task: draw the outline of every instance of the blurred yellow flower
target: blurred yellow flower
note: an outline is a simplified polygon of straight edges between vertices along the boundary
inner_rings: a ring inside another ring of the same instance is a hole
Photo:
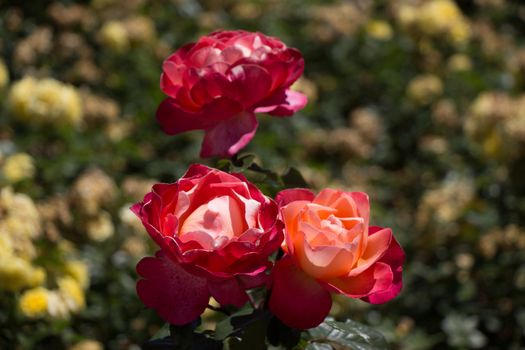
[[[95,340],[86,339],[79,342],[69,348],[68,350],[101,350],[103,349],[103,345],[99,342]]]
[[[122,245],[122,249],[131,256],[137,258],[143,257],[147,252],[147,245],[145,241],[142,237],[132,236],[128,236]]]
[[[55,319],[67,319],[70,315],[70,311],[68,306],[65,301],[63,296],[60,292],[56,290],[51,290],[53,291],[49,291],[48,300],[48,308],[47,313],[48,311],[49,316]]]
[[[472,143],[478,146],[485,156],[492,159],[503,160],[516,156],[523,151],[522,142],[522,132],[525,119],[521,107],[520,98],[516,99],[504,92],[492,91],[488,91],[480,93],[471,104],[469,111],[465,119],[464,130]]]
[[[401,26],[405,29],[414,29],[426,35],[442,39],[443,35],[454,44],[461,44],[465,42],[470,38],[471,34],[470,24],[454,1],[450,0],[430,0],[415,4],[403,4],[397,7],[396,16]]]
[[[454,54],[449,58],[448,63],[448,68],[452,71],[467,71],[472,69],[472,62],[469,56],[464,54]]]
[[[15,82],[11,88],[8,98],[8,108],[14,117],[22,121],[40,124],[55,124],[78,125],[82,118],[82,105],[80,97],[75,88],[50,78],[39,80],[29,77],[22,78],[22,80]]]
[[[305,94],[308,98],[308,101],[313,102],[317,99],[318,95],[318,90],[317,86],[315,82],[302,76],[296,82],[292,84],[292,90],[301,92]]]
[[[20,193],[14,193],[10,187],[0,189],[0,208],[2,211],[0,218],[0,232],[10,237],[13,248],[18,254],[24,257],[34,257],[31,238],[36,238],[41,234],[40,217],[37,209],[31,198],[24,194]]]
[[[431,74],[425,74],[417,76],[410,81],[407,90],[407,94],[409,98],[418,104],[427,104],[433,101],[443,93],[443,85],[441,79],[435,75]]]
[[[9,81],[9,74],[7,68],[2,60],[0,60],[0,91],[3,91],[6,86],[8,85]]]
[[[24,292],[20,298],[19,303],[19,308],[23,315],[30,318],[37,318],[45,315],[48,307],[49,291],[42,287],[38,287]]]
[[[105,240],[113,236],[114,232],[114,226],[112,222],[111,217],[106,211],[101,211],[98,215],[90,220],[86,225],[87,234],[90,239],[94,241],[100,242]]]
[[[1,280],[0,289],[3,289],[13,291],[17,291],[27,287],[34,287],[43,283],[46,278],[45,270],[40,267],[34,267],[30,262],[15,255],[8,256],[0,255],[0,282]]]
[[[70,311],[74,312],[82,310],[85,306],[85,297],[84,292],[78,282],[74,278],[67,276],[69,277],[63,277],[58,280],[57,283],[59,287],[59,292],[65,302],[67,306]]]
[[[2,166],[1,171],[4,178],[10,183],[15,183],[26,179],[30,179],[34,176],[35,172],[34,160],[31,156],[25,153],[17,153],[6,158]]]
[[[3,234],[0,234],[0,260],[3,257],[11,256],[13,254],[14,248],[13,250],[13,245],[9,236],[8,237],[5,233],[1,233]]]
[[[382,40],[386,41],[392,38],[393,34],[393,30],[389,23],[383,20],[370,20],[366,25],[366,31],[368,35],[374,39],[378,40]]]
[[[84,262],[77,260],[71,260],[66,262],[64,268],[65,272],[75,280],[82,288],[86,288],[89,283],[89,277],[88,266]]]
[[[157,36],[155,25],[152,19],[148,17],[144,16],[134,16],[123,21],[123,25],[126,31],[127,37],[131,43],[140,45],[145,44],[151,44],[155,43]]]
[[[130,44],[128,34],[125,25],[121,22],[112,20],[105,23],[100,30],[98,34],[99,41],[106,47],[114,51],[121,53],[125,52],[129,47]]]

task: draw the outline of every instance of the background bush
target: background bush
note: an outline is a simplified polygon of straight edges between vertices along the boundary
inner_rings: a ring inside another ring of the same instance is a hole
[[[175,181],[198,156],[202,136],[197,132],[171,137],[162,134],[153,116],[163,96],[158,86],[162,60],[178,47],[213,30],[242,28],[276,36],[302,51],[306,62],[305,75],[294,87],[310,96],[307,108],[291,118],[260,117],[260,130],[244,152],[255,152],[262,166],[284,172],[290,166],[298,168],[313,188],[332,187],[367,191],[373,200],[372,223],[391,227],[407,252],[403,294],[386,305],[377,306],[337,298],[332,314],[338,318],[359,320],[382,330],[394,349],[521,349],[525,340],[525,187],[523,182],[525,158],[525,6],[519,1],[487,0],[371,1],[257,0],[126,0],[63,1],[5,1],[0,4],[0,88],[1,94],[0,145],[0,349],[101,349],[133,349],[156,333],[162,322],[152,311],[144,309],[135,294],[134,263],[154,250],[141,226],[126,208],[144,195],[154,181]]]

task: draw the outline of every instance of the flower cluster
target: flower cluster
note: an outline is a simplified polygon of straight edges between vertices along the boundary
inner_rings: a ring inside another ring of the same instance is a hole
[[[395,7],[396,14],[397,18],[401,25],[409,30],[417,31],[418,33],[422,33],[431,37],[444,38],[454,44],[463,44],[470,38],[471,30],[467,21],[459,8],[453,0],[431,0],[422,2],[418,4],[406,3]]]
[[[172,184],[155,184],[143,200],[131,208],[160,249],[155,256],[142,259],[137,266],[137,273],[142,277],[137,284],[137,293],[145,305],[156,310],[162,318],[173,324],[182,325],[190,323],[203,314],[212,297],[222,306],[232,305],[240,307],[251,299],[248,289],[267,288],[266,307],[287,326],[299,329],[306,329],[319,325],[329,313],[332,304],[331,293],[341,294],[371,303],[383,303],[395,297],[401,290],[404,253],[389,229],[369,225],[370,207],[366,193],[324,189],[317,195],[305,188],[283,190],[273,199],[265,195],[242,174],[225,172],[196,163],[190,167],[182,178]],[[201,156],[234,155],[253,137],[257,126],[254,113],[264,112],[280,116],[291,115],[306,104],[306,96],[288,89],[300,76],[304,65],[301,55],[297,50],[288,48],[280,41],[260,34],[241,31],[216,32],[178,50],[164,62],[160,88],[170,97],[162,102],[157,112],[157,118],[166,133],[174,134],[194,129],[202,129],[206,131]]]
[[[248,301],[247,289],[266,286],[271,290],[269,309],[286,324],[292,327],[304,329],[316,326],[328,315],[331,305],[331,293],[338,293],[372,303],[383,303],[397,296],[402,286],[401,275],[404,253],[389,229],[369,225],[370,209],[366,193],[326,189],[315,195],[309,189],[294,189],[284,190],[277,194],[275,201],[263,194],[241,174],[231,174],[201,165],[192,165],[182,178],[172,184],[156,184],[143,200],[132,208],[160,249],[155,257],[146,257],[137,265],[137,271],[142,278],[137,285],[138,295],[146,306],[156,309],[160,316],[173,324],[187,324],[204,312],[212,295],[221,305],[241,306]],[[281,248],[286,254],[273,265],[269,258]]]
[[[0,253],[0,290],[6,290],[14,292],[23,291],[18,302],[19,311],[27,318],[38,318],[46,316],[61,319],[67,318],[72,314],[81,311],[85,306],[85,300],[84,289],[88,287],[89,277],[87,267],[83,261],[60,257],[55,263],[55,266],[42,266],[34,262],[42,255],[35,243],[42,234],[41,218],[37,207],[29,197],[23,194],[15,193],[9,188],[2,188],[0,192]],[[55,285],[57,288],[48,288],[47,285]]]
[[[38,80],[31,77],[26,77],[21,80],[14,83],[9,92],[7,99],[8,108],[13,117],[23,122],[48,125],[78,125],[82,119],[82,106],[80,97],[75,88],[50,78]]]

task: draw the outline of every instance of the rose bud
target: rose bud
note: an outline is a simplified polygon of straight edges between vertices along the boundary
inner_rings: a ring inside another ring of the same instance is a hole
[[[291,327],[301,329],[314,327],[321,323],[328,314],[332,305],[331,292],[341,294],[375,304],[384,303],[397,295],[402,287],[402,266],[406,256],[389,228],[369,227],[369,216],[370,212],[368,196],[360,192],[347,192],[324,188],[317,196],[307,189],[289,189],[279,193],[276,198],[285,227],[285,243],[283,247],[286,255],[278,261],[272,272],[273,284],[269,305],[270,309],[282,322]]]
[[[266,270],[272,266],[268,258],[283,243],[282,230],[277,223],[277,205],[273,200],[265,196],[240,174],[230,174],[201,165],[192,165],[181,179],[171,184],[156,184],[141,203],[135,204],[132,209],[142,221],[149,234],[161,249],[156,256],[143,258],[137,265],[137,272],[143,278],[137,282],[137,293],[145,305],[156,310],[161,317],[172,324],[182,325],[194,321],[205,310],[211,295],[222,305],[242,306],[248,299],[246,289],[265,285],[267,281]]]
[[[305,106],[307,100],[304,94],[290,90],[290,86],[301,76],[304,68],[304,61],[299,51],[288,47],[279,40],[262,34],[243,31],[218,31],[201,38],[198,42],[185,45],[170,56],[164,61],[160,84],[162,90],[168,97],[159,106],[156,117],[162,128],[168,134],[173,135],[192,130],[204,130],[205,134],[201,151],[201,157],[223,156],[231,157],[244,147],[253,137],[258,125],[255,113],[268,113],[275,116],[290,116]]]

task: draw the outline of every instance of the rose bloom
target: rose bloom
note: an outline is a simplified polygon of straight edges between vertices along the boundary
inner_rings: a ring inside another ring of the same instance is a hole
[[[285,244],[283,248],[286,254],[276,265],[273,270],[273,285],[269,305],[270,309],[282,322],[291,327],[301,329],[314,327],[321,323],[330,311],[332,302],[330,292],[339,293],[375,304],[383,303],[393,298],[400,292],[402,285],[402,265],[405,259],[404,252],[393,236],[391,228],[369,227],[369,205],[368,196],[364,193],[324,189],[316,196],[308,189],[291,189],[280,192],[276,198],[280,208],[280,214],[285,225]]]
[[[241,306],[248,300],[246,290],[266,284],[266,270],[272,265],[267,257],[279,248],[283,240],[282,230],[277,223],[277,205],[273,200],[265,196],[240,174],[230,174],[201,165],[192,165],[181,179],[171,184],[156,184],[144,198],[143,202],[135,204],[131,209],[138,215],[149,234],[161,249],[155,256],[142,259],[137,266],[137,272],[143,278],[137,282],[137,293],[145,305],[156,310],[161,317],[170,323],[180,325],[192,322],[200,316],[207,306],[211,295],[221,304]]]
[[[267,113],[277,116],[290,116],[305,106],[307,100],[305,95],[290,89],[290,85],[300,77],[304,68],[304,61],[299,51],[288,47],[278,39],[266,36],[260,33],[240,31],[218,31],[201,38],[198,42],[183,46],[164,61],[161,79],[161,89],[168,97],[159,106],[156,117],[165,133],[172,135],[191,130],[204,130],[205,134],[201,151],[201,157],[223,156],[229,157],[235,154],[253,138],[258,124],[254,113]]]

